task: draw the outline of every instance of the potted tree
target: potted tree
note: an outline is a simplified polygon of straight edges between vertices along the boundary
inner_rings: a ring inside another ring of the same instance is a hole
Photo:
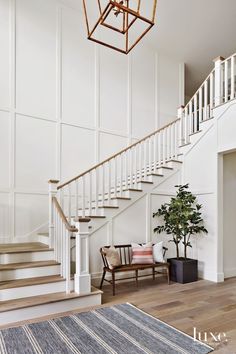
[[[197,260],[188,258],[187,253],[188,248],[192,247],[191,242],[191,236],[203,233],[208,233],[203,224],[202,214],[201,211],[202,205],[198,204],[196,197],[188,190],[190,185],[186,184],[187,185],[179,185],[175,186],[177,188],[176,196],[171,198],[170,202],[162,205],[161,206],[156,213],[153,213],[153,217],[162,217],[164,222],[163,225],[159,225],[154,228],[154,232],[159,233],[165,232],[173,237],[169,241],[175,243],[176,253],[176,258],[167,259],[170,265],[171,280],[181,283],[186,283],[196,281],[198,278],[198,264]],[[179,249],[182,241],[183,247]],[[181,251],[183,248],[183,256],[181,256]]]

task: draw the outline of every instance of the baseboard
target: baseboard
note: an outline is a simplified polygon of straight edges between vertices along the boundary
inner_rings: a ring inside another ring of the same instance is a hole
[[[224,278],[226,278],[235,277],[236,275],[236,268],[233,268],[229,269],[225,269],[224,272]]]
[[[199,278],[210,281],[218,283],[219,282],[223,282],[224,280],[224,273],[220,273],[210,270],[199,270],[198,272]]]

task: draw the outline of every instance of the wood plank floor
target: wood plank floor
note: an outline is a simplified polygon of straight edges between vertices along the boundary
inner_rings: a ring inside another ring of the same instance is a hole
[[[113,298],[110,285],[104,285],[103,306],[110,306],[116,303],[130,302],[150,314],[162,320],[184,332],[192,336],[194,326],[199,331],[208,332],[208,344],[213,346],[215,349],[214,353],[221,354],[236,354],[236,278],[232,278],[218,284],[202,280],[197,282],[183,285],[174,283],[168,286],[165,279],[159,278],[155,281],[144,279],[139,281],[139,288],[137,289],[134,282],[124,282],[117,285],[117,295]],[[222,342],[215,342],[210,336],[209,332],[215,334],[221,332],[226,333],[227,342],[223,337]],[[32,322],[38,322],[35,320],[33,321],[18,322],[17,325]],[[38,321],[54,317],[55,315],[38,319]],[[69,313],[62,313],[57,316],[65,315]],[[84,308],[82,311],[88,310]],[[73,312],[81,312],[79,310]]]

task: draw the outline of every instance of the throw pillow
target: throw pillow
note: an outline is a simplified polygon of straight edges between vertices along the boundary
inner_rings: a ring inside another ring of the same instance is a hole
[[[121,266],[120,256],[119,255],[118,250],[117,250],[113,247],[109,247],[111,248],[103,248],[102,250],[103,252],[106,256],[107,261],[110,269],[113,269],[117,267]]]
[[[131,244],[132,248],[132,264],[150,264],[154,263],[153,256],[153,251],[152,244],[150,241],[149,243],[141,245],[134,243]]]
[[[154,245],[153,246],[153,254],[154,262],[159,262],[157,263],[161,262],[161,263],[165,262],[163,256],[163,241],[162,241],[160,242],[159,242]]]

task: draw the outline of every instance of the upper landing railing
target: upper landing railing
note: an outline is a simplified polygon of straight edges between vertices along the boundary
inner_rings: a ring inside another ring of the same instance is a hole
[[[212,117],[212,109],[233,99],[236,97],[236,53],[226,59],[219,57],[214,60],[215,66],[214,68],[200,87],[194,95],[186,105],[185,107],[180,107],[178,111],[178,116],[181,120],[181,144],[184,145],[189,143],[190,135],[200,131],[200,123],[209,119]]]

